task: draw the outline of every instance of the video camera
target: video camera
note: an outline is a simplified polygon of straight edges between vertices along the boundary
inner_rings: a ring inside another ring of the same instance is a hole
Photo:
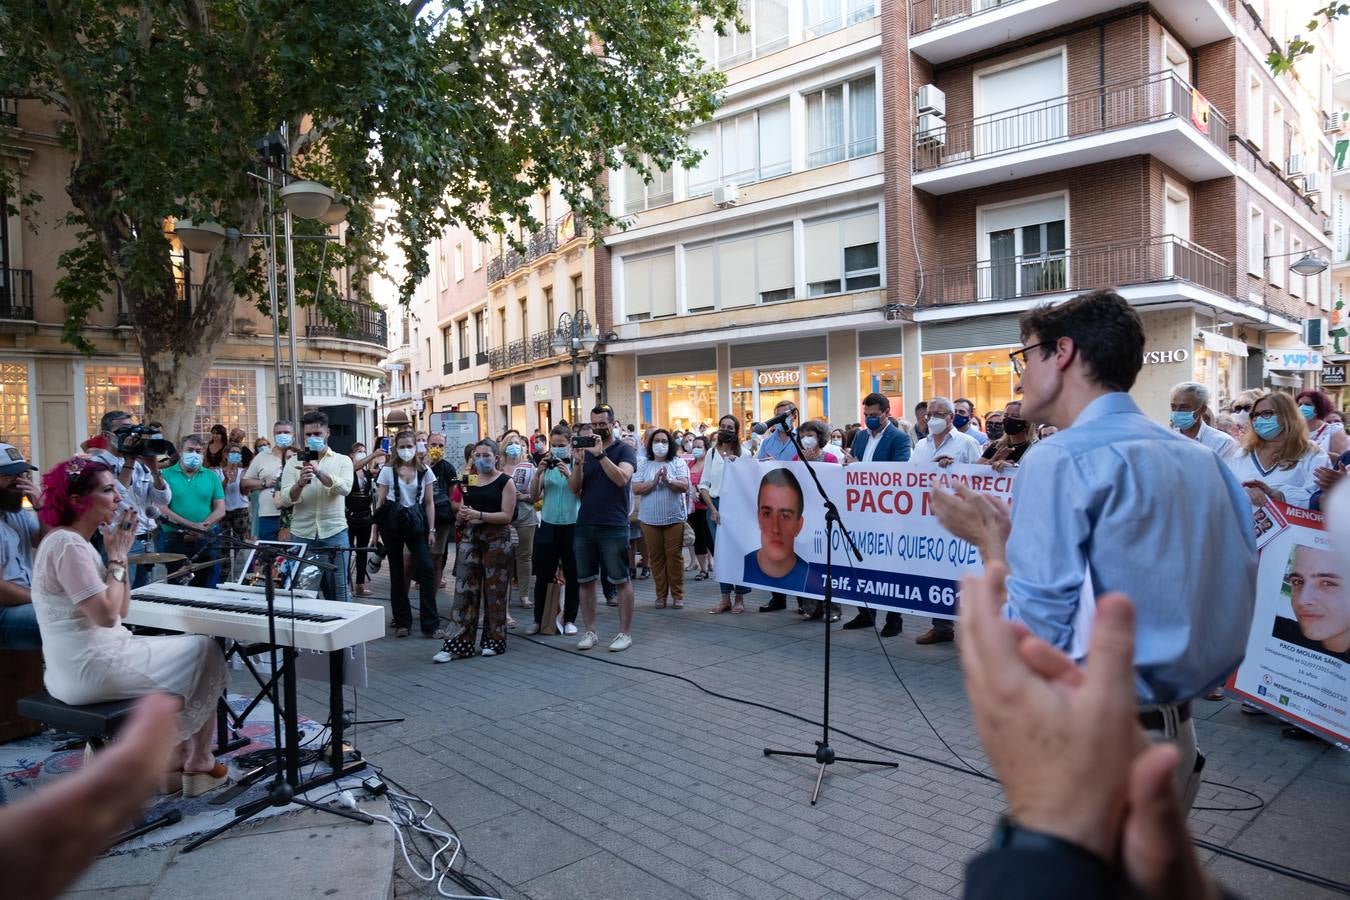
[[[116,450],[119,454],[136,457],[153,456],[171,456],[176,452],[173,443],[161,437],[154,437],[159,431],[146,425],[128,425],[117,429],[114,433],[117,440]]]

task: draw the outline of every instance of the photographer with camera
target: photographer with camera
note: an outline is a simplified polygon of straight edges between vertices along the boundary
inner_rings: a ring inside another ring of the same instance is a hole
[[[153,552],[156,548],[157,519],[170,504],[172,492],[159,467],[159,456],[173,454],[174,446],[149,426],[135,426],[129,413],[114,410],[104,415],[102,422],[111,450],[99,450],[90,455],[111,467],[118,484],[121,509],[136,511],[136,535],[130,550],[130,556]],[[143,586],[152,578],[153,566],[133,565],[131,573],[132,588]]]
[[[575,527],[580,500],[569,486],[571,447],[571,428],[561,424],[551,429],[549,453],[542,457],[538,465],[539,472],[529,484],[529,501],[536,504],[542,498],[541,522],[535,537],[534,623],[527,627],[527,634],[537,634],[542,626],[548,591],[561,564],[564,580],[564,601],[554,623],[558,635],[575,635],[577,631],[575,624],[579,603],[579,589],[573,544]]]
[[[347,549],[349,545],[345,500],[352,487],[353,467],[350,457],[336,453],[327,445],[330,432],[326,414],[315,409],[300,419],[306,448],[287,462],[283,471],[277,501],[278,508],[291,510],[289,529],[292,540],[306,543],[309,556],[334,564],[334,569],[322,571],[321,587],[324,597],[330,601],[349,602],[346,555],[342,553],[322,553],[325,548]]]

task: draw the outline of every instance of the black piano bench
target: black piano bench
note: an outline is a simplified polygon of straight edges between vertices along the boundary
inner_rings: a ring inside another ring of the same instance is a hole
[[[138,699],[111,701],[79,706],[69,705],[52,697],[44,691],[21,699],[17,702],[17,712],[26,718],[41,722],[61,731],[71,732],[84,738],[90,749],[97,750],[112,737],[130,715]]]

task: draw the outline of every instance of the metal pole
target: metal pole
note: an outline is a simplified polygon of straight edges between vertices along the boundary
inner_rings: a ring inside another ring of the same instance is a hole
[[[292,232],[292,215],[287,208],[283,221],[287,275],[287,294],[288,348],[292,397],[292,419],[297,422],[302,412],[302,389],[299,378],[298,369],[296,332],[297,326],[296,314],[293,237]]]
[[[278,327],[280,319],[278,307],[278,286],[276,226],[274,211],[274,188],[272,183],[275,176],[275,170],[269,163],[267,171],[268,175],[266,210],[268,243],[268,286],[274,350],[275,401],[277,408],[276,420],[282,418],[283,391],[280,334]],[[262,427],[270,432],[271,423],[262,423]]]

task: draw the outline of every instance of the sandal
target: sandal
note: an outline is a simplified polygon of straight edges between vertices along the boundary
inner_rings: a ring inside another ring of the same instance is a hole
[[[654,607],[656,609],[662,609],[666,608],[666,601],[663,599],[655,602]]]
[[[718,614],[730,612],[732,608],[732,603],[730,598],[724,596],[720,600],[717,606],[708,610],[708,614]]]
[[[731,612],[735,614],[740,614],[745,612],[743,595],[737,595]]]
[[[697,575],[694,576],[694,580],[699,581],[706,580],[710,577],[709,573],[704,571],[700,571]]]
[[[684,604],[682,600],[672,602],[672,608],[677,610],[684,609]]]
[[[217,762],[209,772],[194,773],[184,772],[182,778],[182,789],[184,797],[190,798],[199,796],[217,788],[226,782],[228,778],[228,768],[226,764]]]

